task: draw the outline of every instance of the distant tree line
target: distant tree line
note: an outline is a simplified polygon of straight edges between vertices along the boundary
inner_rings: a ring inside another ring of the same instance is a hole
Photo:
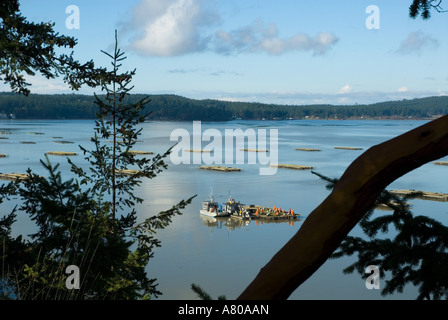
[[[193,120],[212,121],[226,121],[234,119],[254,120],[267,119],[358,119],[362,118],[369,119],[404,119],[408,118],[417,119],[436,117],[448,113],[448,97],[444,96],[385,102],[372,104],[340,105],[286,105],[240,102],[232,102],[208,99],[202,100],[191,99],[175,95],[149,95],[151,101],[147,107],[152,113],[150,118],[157,120],[189,121]],[[70,94],[31,94],[27,97],[11,93],[0,93],[0,113],[15,115],[17,119],[95,119],[94,97],[90,95]],[[132,94],[127,98],[129,103],[134,103],[148,95]]]

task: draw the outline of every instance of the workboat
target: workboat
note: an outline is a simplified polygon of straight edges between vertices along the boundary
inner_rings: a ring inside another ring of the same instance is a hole
[[[242,212],[243,208],[244,205],[239,202],[240,201],[235,201],[235,199],[231,196],[230,195],[227,201],[224,205],[224,210],[227,214],[229,216],[236,214],[238,214]]]
[[[211,195],[209,200],[206,201],[202,201],[202,207],[200,211],[200,214],[211,217],[224,217],[229,215],[224,209],[223,211],[223,206],[215,201],[213,197],[213,195]]]
[[[300,216],[299,214],[295,214],[293,210],[290,209],[286,211],[276,207],[270,208],[257,205],[245,205],[236,200],[230,195],[226,203],[220,204],[214,200],[212,193],[210,196],[210,200],[206,201],[202,201],[202,208],[200,212],[201,215],[211,218],[230,217],[238,219],[248,220],[252,219],[283,220],[288,219],[286,220],[294,219]]]

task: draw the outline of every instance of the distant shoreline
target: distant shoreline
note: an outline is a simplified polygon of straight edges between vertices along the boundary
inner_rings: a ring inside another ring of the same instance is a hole
[[[154,95],[132,94],[125,98],[125,103],[134,103],[148,96],[150,100],[144,112],[151,112],[149,119],[160,121],[199,121],[220,122],[236,120],[358,120],[431,120],[448,113],[448,96],[429,97],[407,100],[382,102],[373,104],[337,105],[324,104],[320,105],[285,105],[248,102],[234,102],[208,99],[198,100],[175,95]],[[97,106],[94,102],[94,96],[75,94],[31,94],[27,97],[11,93],[0,92],[0,114],[5,116],[14,117],[18,120],[51,120],[83,120],[96,119]]]
[[[328,118],[319,118],[307,119],[303,118],[291,119],[240,119],[218,120],[202,120],[205,122],[220,122],[243,121],[292,121],[296,120],[313,121],[319,120],[322,121],[359,121],[357,120],[366,121],[389,121],[430,121],[438,118],[444,115],[439,116],[422,118],[360,118],[346,118],[342,119]],[[0,119],[0,122],[29,121],[83,121],[93,121],[97,118],[16,118],[14,119]],[[161,119],[153,119],[149,117],[146,121],[147,122],[153,121],[158,122],[181,122],[202,121],[193,119],[191,120]]]

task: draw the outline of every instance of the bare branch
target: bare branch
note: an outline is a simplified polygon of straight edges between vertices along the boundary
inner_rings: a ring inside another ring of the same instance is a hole
[[[405,174],[429,162],[448,155],[448,115],[441,117],[395,138],[370,148],[352,163],[335,185],[331,193],[306,219],[299,230],[292,238],[271,260],[259,273],[238,299],[258,299],[262,300],[277,299],[285,299],[320,267],[338,247],[342,241],[352,229],[373,206],[381,193],[390,183]]]

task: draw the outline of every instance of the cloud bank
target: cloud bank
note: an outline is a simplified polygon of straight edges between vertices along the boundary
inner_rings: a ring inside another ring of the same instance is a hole
[[[419,54],[422,50],[426,48],[430,49],[434,49],[439,46],[439,42],[435,39],[421,31],[415,31],[417,32],[412,32],[408,35],[406,39],[402,41],[398,49],[397,48],[397,53],[406,54],[410,54],[414,53]]]
[[[305,105],[324,104],[341,105],[364,104],[370,104],[388,101],[399,101],[405,99],[411,100],[411,99],[428,97],[433,96],[445,96],[446,92],[438,90],[426,91],[397,90],[395,91],[353,91],[349,93],[345,93],[341,94],[340,92],[332,93],[278,92],[242,92],[238,93],[232,92],[212,92],[191,94],[193,93],[189,92],[184,95],[199,99],[207,98],[230,101],[253,102],[293,105]]]
[[[292,51],[301,51],[310,52],[315,56],[325,54],[338,42],[338,38],[332,33],[324,32],[311,36],[304,33],[298,33],[286,38],[280,37],[277,27],[274,23],[266,24],[260,19],[251,24],[232,30],[215,29],[221,23],[222,19],[216,11],[208,6],[206,1],[202,0],[142,0],[133,10],[131,21],[126,25],[131,25],[134,36],[131,41],[131,48],[141,54],[148,56],[174,56],[207,51],[223,55],[233,55],[245,53],[265,53],[271,55],[279,55]]]
[[[309,51],[316,55],[320,55],[326,53],[339,40],[336,36],[330,33],[320,33],[313,37],[303,33],[298,33],[288,38],[280,38],[278,30],[276,25],[272,23],[266,26],[260,19],[252,24],[229,32],[222,30],[217,31],[213,39],[214,51],[223,54],[256,53],[267,53],[271,55],[280,55],[289,51]]]

